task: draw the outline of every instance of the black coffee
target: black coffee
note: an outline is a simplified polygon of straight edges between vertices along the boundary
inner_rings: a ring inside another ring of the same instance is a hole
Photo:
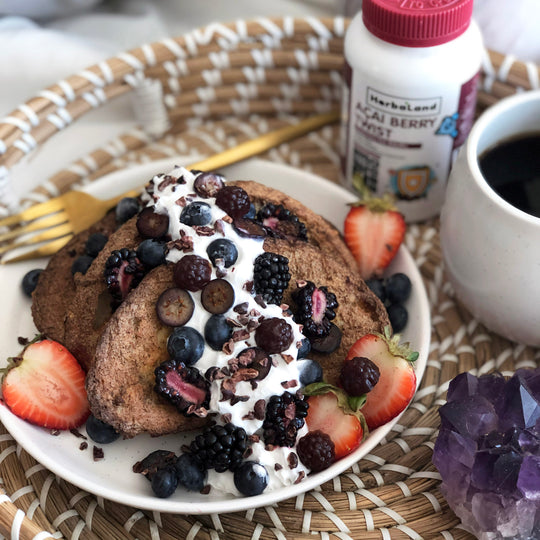
[[[531,133],[506,140],[489,149],[479,157],[479,166],[484,177],[496,193],[517,208],[534,216],[540,217],[540,133]]]

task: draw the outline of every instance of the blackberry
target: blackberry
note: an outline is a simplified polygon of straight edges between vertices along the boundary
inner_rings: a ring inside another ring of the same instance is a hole
[[[293,340],[293,332],[291,326],[282,318],[275,317],[264,319],[255,331],[255,343],[268,354],[275,354],[285,351],[291,344]]]
[[[192,367],[188,367],[183,363],[174,359],[170,359],[160,364],[155,370],[155,379],[156,383],[154,388],[156,392],[166,398],[174,404],[178,410],[188,416],[193,413],[196,409],[203,408],[208,408],[209,394],[209,387],[208,383],[197,368]]]
[[[302,398],[289,392],[285,392],[280,396],[277,395],[271,396],[267,403],[265,418],[262,426],[263,430],[263,437],[265,444],[291,447],[295,444],[298,431],[304,426],[309,406],[307,402]]]
[[[280,238],[293,238],[307,241],[307,230],[305,224],[299,220],[297,216],[280,204],[267,203],[257,212],[257,219],[265,228],[269,236]]]
[[[196,255],[186,255],[175,264],[173,277],[174,281],[178,287],[186,289],[193,292],[200,290],[211,280],[211,266],[208,260]]]
[[[144,276],[145,272],[144,266],[139,260],[135,251],[125,248],[112,251],[105,264],[104,275],[108,289],[115,300],[121,302],[125,299],[129,292],[137,286]]]
[[[363,357],[355,357],[350,360],[343,363],[340,374],[340,382],[343,389],[351,396],[360,396],[371,391],[378,381],[380,376],[380,371],[376,364],[367,358]]]
[[[338,307],[338,303],[335,294],[328,291],[327,287],[317,287],[312,281],[308,281],[292,293],[292,297],[296,305],[296,309],[294,319],[297,323],[303,325],[303,334],[311,340],[324,337],[329,334],[331,327],[330,321],[334,319],[336,315],[334,310]]]
[[[237,186],[224,186],[216,193],[216,205],[234,219],[243,217],[249,212],[251,203],[249,196],[245,190]]]
[[[204,469],[214,469],[219,473],[229,470],[235,471],[242,462],[243,457],[248,445],[248,440],[247,435],[244,429],[231,423],[223,425],[215,425],[210,427],[206,427],[201,434],[197,435],[190,445],[189,450],[191,454]]]
[[[267,303],[280,305],[282,301],[284,291],[287,289],[291,276],[289,272],[288,260],[285,256],[269,252],[260,255],[255,259],[254,266],[254,285],[256,293],[261,295]]]
[[[298,456],[301,462],[313,472],[319,472],[329,467],[335,461],[335,446],[328,435],[319,430],[310,432],[300,439],[296,448]]]

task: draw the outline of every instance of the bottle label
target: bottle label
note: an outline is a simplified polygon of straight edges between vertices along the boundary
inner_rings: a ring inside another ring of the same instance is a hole
[[[348,115],[342,141],[344,154],[343,173],[346,186],[354,190],[360,182],[379,195],[389,191],[395,195],[398,207],[410,222],[435,215],[442,204],[446,182],[450,168],[459,148],[465,140],[473,122],[476,102],[477,75],[462,85],[454,88],[444,87],[428,90],[422,95],[412,95],[393,88],[381,89],[362,80],[354,70],[348,89],[348,104],[343,103],[343,112]]]

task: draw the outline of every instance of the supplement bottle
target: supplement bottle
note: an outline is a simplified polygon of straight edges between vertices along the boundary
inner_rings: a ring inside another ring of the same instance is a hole
[[[362,11],[353,18],[345,36],[345,79],[342,112],[342,168],[344,185],[355,192],[359,183],[378,194],[390,192],[395,195],[398,208],[409,222],[423,220],[438,214],[443,202],[447,176],[458,149],[463,144],[474,120],[477,84],[483,52],[482,38],[477,26],[471,19],[474,0],[363,0]]]

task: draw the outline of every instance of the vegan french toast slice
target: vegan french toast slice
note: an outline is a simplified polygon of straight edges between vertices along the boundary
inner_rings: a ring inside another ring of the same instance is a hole
[[[154,391],[155,380],[154,369],[168,358],[166,343],[172,329],[161,323],[156,313],[155,304],[162,291],[173,286],[173,265],[169,264],[156,268],[148,274],[111,317],[100,338],[87,378],[87,389],[92,411],[100,419],[110,424],[127,438],[142,433],[159,435],[198,428],[208,420],[194,416],[187,418]],[[310,357],[318,360],[323,367],[326,381],[335,382],[348,347],[367,332],[380,331],[389,323],[384,306],[368,288],[355,270],[347,268],[332,249],[323,250],[306,242],[267,238],[264,243],[264,250],[282,254],[289,258],[290,284],[283,301],[289,300],[298,280],[309,280],[334,292],[339,304],[334,322],[341,331],[343,336],[340,347],[330,354],[312,353]]]

